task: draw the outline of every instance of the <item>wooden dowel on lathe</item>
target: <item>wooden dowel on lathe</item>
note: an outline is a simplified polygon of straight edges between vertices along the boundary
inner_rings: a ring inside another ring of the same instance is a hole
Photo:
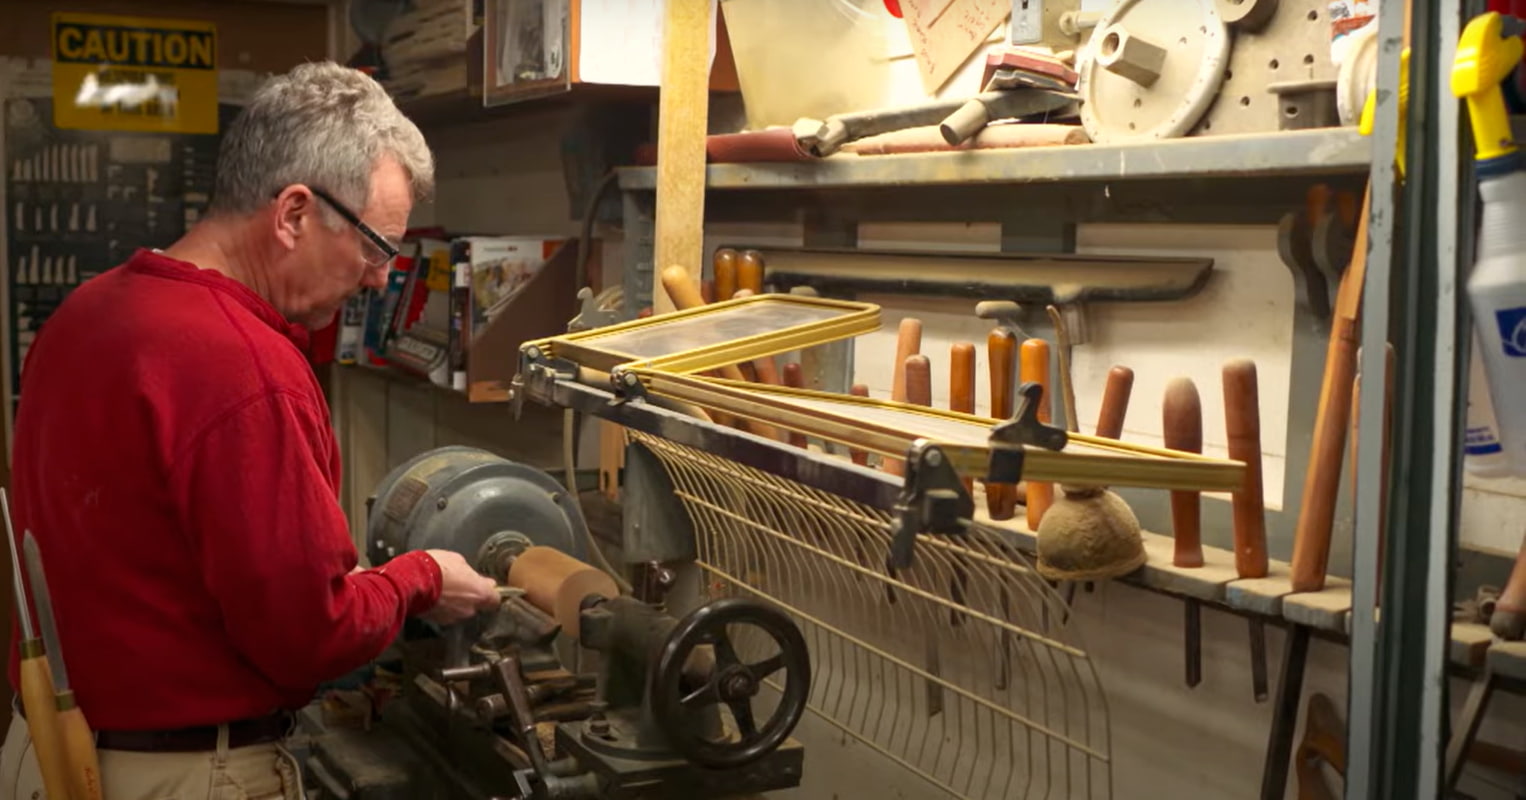
[[[1037,338],[1031,338],[1022,343],[1019,353],[1021,383],[1038,383],[1043,389],[1036,413],[1037,421],[1048,424],[1052,417],[1052,383],[1050,379],[1050,347],[1048,341]],[[1029,530],[1037,531],[1043,516],[1053,501],[1053,483],[1028,480],[1026,484],[1026,524]]]
[[[707,130],[709,96],[711,16],[709,2],[669,2],[664,5],[658,122],[654,233],[654,263],[663,269],[678,267],[697,285],[702,272]],[[674,309],[669,295],[654,296],[655,313],[662,314]]]
[[[1229,458],[1246,464],[1244,485],[1232,495],[1233,533],[1234,555],[1237,573],[1240,578],[1259,578],[1268,575],[1269,561],[1266,543],[1258,383],[1255,363],[1248,359],[1234,359],[1222,367],[1222,384]]]

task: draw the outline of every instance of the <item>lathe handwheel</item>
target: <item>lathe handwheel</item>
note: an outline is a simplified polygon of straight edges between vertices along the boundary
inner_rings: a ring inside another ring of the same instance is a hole
[[[658,655],[651,686],[655,720],[673,748],[694,764],[712,768],[736,768],[770,754],[784,742],[801,718],[808,697],[810,677],[809,654],[803,637],[791,618],[777,608],[744,598],[725,598],[705,605],[686,616],[676,625]],[[743,663],[737,654],[728,631],[728,625],[748,625],[762,630],[780,647],[778,654],[751,664]],[[703,736],[695,714],[715,705],[727,705],[735,719],[738,739],[713,740]],[[780,703],[766,722],[759,727],[751,705],[764,679],[784,671]],[[684,666],[697,646],[713,645],[715,667],[702,687],[685,687]]]

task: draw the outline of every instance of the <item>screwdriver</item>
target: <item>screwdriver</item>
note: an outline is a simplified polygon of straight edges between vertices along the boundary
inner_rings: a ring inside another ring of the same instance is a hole
[[[55,695],[43,645],[33,628],[21,572],[21,561],[17,549],[6,492],[0,486],[0,510],[4,517],[13,570],[13,582],[16,598],[16,609],[21,628],[20,655],[20,676],[22,700],[30,738],[33,745],[47,796],[54,800],[67,800],[71,796],[68,790],[67,767],[59,736]]]

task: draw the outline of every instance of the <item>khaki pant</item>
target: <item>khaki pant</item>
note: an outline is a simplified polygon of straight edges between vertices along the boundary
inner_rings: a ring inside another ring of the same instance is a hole
[[[104,800],[300,800],[303,796],[295,760],[282,748],[272,743],[229,750],[224,744],[216,752],[192,753],[147,753],[99,750]],[[0,754],[0,800],[47,800],[24,719],[15,714]]]

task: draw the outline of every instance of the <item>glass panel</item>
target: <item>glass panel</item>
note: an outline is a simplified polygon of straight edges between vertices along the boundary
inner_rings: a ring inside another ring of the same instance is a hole
[[[778,301],[763,300],[736,307],[622,332],[580,340],[580,345],[595,350],[632,356],[639,359],[649,359],[725,343],[739,339],[827,321],[852,313],[841,308],[821,307]]]

